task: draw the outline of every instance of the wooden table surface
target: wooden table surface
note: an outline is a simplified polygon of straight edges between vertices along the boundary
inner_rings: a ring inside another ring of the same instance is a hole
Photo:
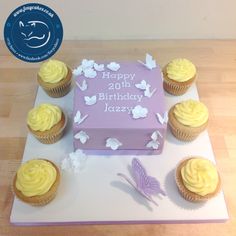
[[[230,218],[226,223],[199,224],[155,224],[121,225],[75,225],[32,227],[19,227],[11,225],[9,219],[14,196],[11,191],[11,184],[12,178],[21,161],[25,144],[27,132],[25,120],[28,110],[32,108],[37,87],[36,74],[39,67],[38,63],[28,63],[22,62],[13,57],[6,48],[4,43],[0,41],[0,235],[58,235],[160,235],[192,235],[204,235],[213,236],[236,235],[236,193],[235,189],[236,179],[236,40],[162,40],[158,41],[65,41],[55,57],[65,62],[73,68],[84,58],[91,58],[97,60],[135,60],[144,58],[145,53],[149,52],[156,58],[158,63],[163,66],[172,59],[178,57],[184,57],[192,60],[197,67],[198,71],[197,86],[201,100],[208,106],[210,113],[210,120],[208,130],[222,180],[223,188]]]

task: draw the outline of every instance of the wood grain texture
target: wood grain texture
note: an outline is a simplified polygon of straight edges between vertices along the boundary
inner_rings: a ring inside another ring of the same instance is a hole
[[[208,130],[222,180],[226,201],[230,216],[230,220],[225,223],[217,224],[185,224],[117,225],[97,225],[81,226],[77,225],[41,227],[17,227],[10,224],[9,219],[13,198],[11,191],[11,184],[14,173],[18,167],[22,158],[27,132],[25,121],[28,110],[32,107],[36,93],[37,85],[36,74],[39,67],[38,63],[32,64],[19,61],[10,54],[6,48],[4,43],[0,41],[0,235],[58,235],[144,235],[175,235],[189,235],[193,236],[198,235],[218,236],[227,235],[231,236],[236,235],[236,193],[235,189],[236,177],[236,40],[167,40],[158,41],[65,41],[55,57],[65,62],[73,68],[84,58],[91,58],[97,60],[133,60],[142,59],[146,52],[152,53],[162,67],[173,58],[184,57],[192,60],[197,67],[198,71],[197,85],[200,97],[210,110],[210,121]]]

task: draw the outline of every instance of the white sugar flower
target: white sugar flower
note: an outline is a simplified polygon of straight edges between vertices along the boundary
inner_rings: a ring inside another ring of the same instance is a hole
[[[119,64],[115,62],[112,62],[108,64],[107,67],[109,69],[113,71],[118,71],[120,69],[120,65]]]
[[[108,138],[106,141],[106,147],[109,147],[113,150],[117,150],[122,144],[118,139],[114,138]]]
[[[89,139],[89,137],[85,131],[81,131],[77,133],[74,137],[74,138],[79,140],[82,144],[85,144]]]
[[[101,72],[99,71],[104,71],[104,64],[99,64],[99,65],[96,63],[94,63],[94,68],[95,70]]]
[[[94,60],[91,60],[83,59],[81,65],[83,69],[83,70],[91,68],[93,68],[94,64]]]
[[[138,106],[134,106],[136,107],[132,109],[132,115],[134,119],[144,118],[146,117],[148,113],[148,109],[143,107],[139,105],[136,105]]]
[[[83,70],[84,74],[85,77],[88,78],[95,78],[97,76],[97,72],[92,68],[88,68]]]
[[[78,66],[77,68],[73,70],[73,75],[77,76],[82,75],[83,70],[82,66]]]
[[[87,156],[82,150],[78,149],[75,152],[69,153],[69,155],[65,158],[62,160],[61,165],[61,169],[65,171],[68,171],[76,173],[80,171],[85,165],[86,159],[87,161]]]

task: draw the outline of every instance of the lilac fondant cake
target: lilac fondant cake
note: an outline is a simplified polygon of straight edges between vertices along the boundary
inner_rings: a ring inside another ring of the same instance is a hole
[[[166,130],[167,116],[164,100],[164,95],[162,83],[162,75],[160,67],[155,65],[154,68],[149,68],[144,63],[132,62],[97,64],[93,61],[83,60],[81,65],[73,72],[76,77],[73,114],[74,120],[73,124],[74,144],[74,148],[100,153],[129,154],[160,154],[163,148]]]

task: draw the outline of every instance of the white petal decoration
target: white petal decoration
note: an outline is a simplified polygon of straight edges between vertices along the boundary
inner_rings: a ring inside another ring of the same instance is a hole
[[[77,76],[82,75],[83,70],[82,66],[78,66],[77,68],[73,70],[73,75]]]
[[[61,163],[61,168],[62,170],[76,173],[83,169],[85,167],[86,159],[87,161],[87,156],[82,150],[78,149],[74,152],[70,153],[69,154],[66,158],[64,158]]]
[[[157,132],[156,131],[152,133],[151,138],[153,141],[156,141],[158,137]]]
[[[148,109],[143,107],[139,105],[138,105],[133,109],[132,110],[132,114],[134,119],[144,118],[146,117],[148,113]]]
[[[142,80],[139,84],[135,84],[135,87],[141,90],[144,90],[144,96],[149,97],[147,98],[151,98],[154,93],[155,93],[157,89],[155,87],[151,92],[150,89],[151,88],[150,84],[149,84],[144,80]]]
[[[163,138],[162,134],[157,130],[158,131],[154,131],[151,136],[151,138],[153,141],[157,141],[158,139],[158,137]]]
[[[142,90],[145,90],[149,84],[146,84],[148,83],[144,80],[142,80],[139,84],[135,84],[135,87]]]
[[[80,113],[79,109],[74,117],[74,123],[82,124],[81,123],[89,116],[87,115],[86,115],[82,117],[81,112]]]
[[[93,105],[96,104],[97,100],[97,98],[95,94],[94,96],[88,97],[90,96],[86,96],[84,97],[85,103],[85,104],[91,106],[89,105]]]
[[[96,63],[94,63],[94,68],[95,70],[100,72],[103,71],[104,71],[104,64],[99,64],[99,65]]]
[[[157,113],[156,114],[157,118],[159,122],[159,123],[163,125],[163,124],[167,124],[168,120],[168,112],[166,111],[163,116],[161,114]]]
[[[148,142],[146,146],[147,148],[151,148],[156,150],[158,149],[160,144],[158,140],[159,138],[163,138],[162,134],[157,130],[158,131],[154,131],[151,136],[151,140]]]
[[[83,69],[83,70],[91,68],[93,68],[95,62],[93,61],[95,60],[91,60],[83,59],[81,65]]]
[[[156,61],[152,59],[154,58],[150,55],[150,54],[146,54],[146,59],[145,63],[139,60],[137,61],[142,64],[147,68],[151,70],[154,68],[156,68]]]
[[[82,83],[82,85],[78,84],[80,83],[76,81],[76,85],[78,86],[81,91],[83,91],[87,90],[88,86],[86,80],[83,80]]]
[[[64,158],[61,163],[61,169],[64,170],[70,170],[70,162],[68,158]]]
[[[154,88],[151,92],[150,89],[150,85],[148,84],[144,92],[144,96],[150,98],[151,98],[156,91],[158,89]]]
[[[88,78],[95,78],[97,76],[97,72],[92,68],[87,68],[83,70],[84,74],[85,77]]]
[[[109,69],[113,71],[118,71],[120,69],[120,65],[119,64],[115,62],[112,62],[108,64],[107,67]]]
[[[80,140],[81,143],[84,144],[86,143],[89,138],[89,137],[86,132],[82,131],[78,132],[74,137],[76,139]]]
[[[117,150],[121,145],[122,147],[122,144],[118,139],[114,138],[108,138],[106,141],[106,147],[109,147],[113,150]]]
[[[152,140],[148,142],[146,146],[147,148],[151,148],[157,150],[159,148],[159,144],[161,144],[157,141],[154,141]]]

